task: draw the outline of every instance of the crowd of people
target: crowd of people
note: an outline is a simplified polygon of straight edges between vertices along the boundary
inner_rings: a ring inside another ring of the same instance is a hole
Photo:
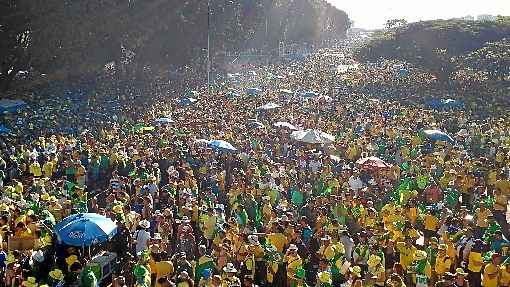
[[[433,286],[510,287],[509,237],[507,206],[510,189],[510,121],[507,116],[475,117],[476,111],[470,106],[458,110],[436,111],[411,101],[403,102],[404,95],[413,98],[413,92],[407,89],[420,78],[426,86],[435,81],[422,72],[411,70],[404,77],[386,64],[375,66],[360,65],[339,75],[330,68],[352,62],[346,57],[332,57],[320,50],[301,61],[263,65],[218,79],[212,85],[194,88],[197,92],[177,95],[162,94],[155,102],[143,101],[136,90],[114,100],[121,106],[111,110],[96,99],[74,110],[72,101],[54,101],[39,109],[28,109],[17,115],[5,115],[3,120],[19,126],[20,137],[4,139],[0,164],[0,186],[2,190],[0,226],[0,266],[3,286],[79,286],[94,287],[100,285],[150,287],[189,286]],[[92,250],[61,244],[53,231],[53,226],[67,216],[81,212],[99,213],[110,218],[117,223],[117,234],[107,243],[93,246]],[[91,257],[105,251],[116,253],[116,270],[103,282],[87,264]],[[315,143],[295,140],[292,125],[303,131],[311,129],[333,135],[334,139]],[[423,132],[428,129],[437,129],[449,134],[454,142],[435,140]],[[224,140],[236,148],[215,148],[209,140]],[[55,130],[55,125],[64,126],[79,122],[71,132]],[[177,102],[176,97],[197,97],[197,102]],[[171,118],[174,123],[158,124],[153,121],[162,117]],[[374,85],[387,87],[378,94]],[[277,103],[270,108],[260,109],[266,103]],[[89,111],[100,111],[98,119]],[[289,124],[275,126],[278,121]],[[246,94],[249,88],[259,89]]]

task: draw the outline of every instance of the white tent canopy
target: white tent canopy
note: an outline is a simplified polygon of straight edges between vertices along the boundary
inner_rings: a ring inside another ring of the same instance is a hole
[[[311,129],[307,129],[309,130],[297,131],[294,132],[289,136],[293,139],[297,141],[314,144],[321,144],[330,143],[335,141],[335,137],[333,135],[323,132],[319,130]]]

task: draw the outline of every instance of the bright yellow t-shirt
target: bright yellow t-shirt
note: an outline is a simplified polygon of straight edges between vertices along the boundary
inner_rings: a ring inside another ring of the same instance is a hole
[[[483,266],[483,259],[481,253],[475,252],[471,252],[469,253],[468,262],[469,260],[468,266],[468,270],[474,272],[480,272]]]

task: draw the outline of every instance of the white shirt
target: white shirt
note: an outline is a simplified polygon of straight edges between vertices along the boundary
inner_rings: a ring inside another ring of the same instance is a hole
[[[139,230],[134,233],[136,244],[136,245],[135,249],[137,254],[147,249],[148,247],[148,243],[150,239],[150,233],[145,230]]]
[[[349,186],[350,188],[355,191],[359,191],[358,190],[363,188],[363,183],[359,177],[350,176],[349,181],[348,180]]]

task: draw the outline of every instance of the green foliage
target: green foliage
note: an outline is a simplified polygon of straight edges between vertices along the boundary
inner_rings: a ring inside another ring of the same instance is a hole
[[[381,58],[403,60],[426,68],[435,73],[440,80],[447,80],[457,66],[457,58],[481,48],[488,42],[498,41],[510,35],[510,21],[508,17],[501,17],[496,21],[488,21],[480,22],[457,20],[437,20],[412,23],[389,30],[381,31],[375,34],[374,39],[365,46],[356,51],[356,57],[362,61],[375,61]]]
[[[180,66],[198,64],[204,66],[208,35],[213,53],[251,48],[264,48],[277,49],[279,42],[285,39],[288,43],[318,42],[328,38],[343,38],[350,24],[347,14],[333,7],[324,0],[169,0],[133,0],[129,1],[113,0],[64,1],[60,0],[3,0],[0,4],[0,51],[2,76],[13,67],[32,68],[37,71],[51,75],[60,74],[65,77],[87,74],[95,74],[110,62],[121,63],[126,57],[126,50],[131,52],[129,72],[137,73],[148,67],[165,70],[170,64]]]

